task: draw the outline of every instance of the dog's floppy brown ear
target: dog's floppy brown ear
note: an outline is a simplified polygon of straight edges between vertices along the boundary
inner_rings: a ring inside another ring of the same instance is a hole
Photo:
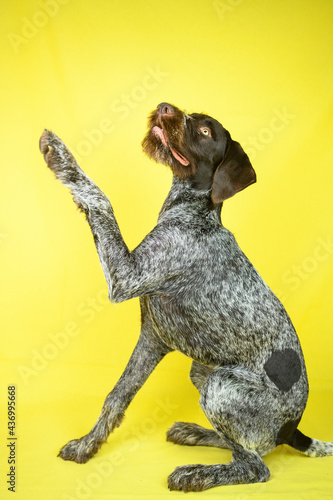
[[[256,182],[256,175],[248,157],[238,142],[234,141],[230,137],[230,142],[225,156],[221,163],[216,170],[213,179],[211,198],[214,203],[217,204],[231,197],[248,186]]]

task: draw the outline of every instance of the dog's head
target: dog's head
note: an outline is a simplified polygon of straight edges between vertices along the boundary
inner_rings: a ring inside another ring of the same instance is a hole
[[[167,103],[161,103],[150,115],[148,119],[148,131],[142,142],[142,146],[145,153],[157,162],[170,166],[174,174],[183,179],[189,179],[195,189],[210,190],[213,202],[217,204],[234,195],[256,181],[256,174],[247,156],[238,142],[232,140],[228,131],[216,120],[207,115],[195,113],[189,115],[174,106]]]

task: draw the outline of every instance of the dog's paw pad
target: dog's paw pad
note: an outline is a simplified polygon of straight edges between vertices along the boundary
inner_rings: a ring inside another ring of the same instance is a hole
[[[61,150],[65,151],[67,148],[62,142],[54,133],[50,131],[45,129],[39,141],[39,148],[44,157],[45,162],[47,163],[48,167],[56,173],[58,164],[59,166],[61,155]]]
[[[45,130],[40,138],[39,143],[39,148],[44,157],[45,160],[48,165],[49,162],[54,148],[51,144],[52,140],[52,132],[49,131],[45,129]]]
[[[80,169],[75,160],[71,152],[59,137],[51,131],[45,129],[39,141],[39,148],[44,157],[44,159],[47,165],[61,182],[69,187],[79,179]]]
[[[46,154],[48,152],[49,148],[50,136],[51,132],[46,129],[45,129],[39,141],[39,148],[42,154]]]

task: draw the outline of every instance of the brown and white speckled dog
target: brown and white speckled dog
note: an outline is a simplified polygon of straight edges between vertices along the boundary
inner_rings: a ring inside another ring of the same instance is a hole
[[[40,148],[49,167],[60,181],[70,189],[79,208],[86,214],[108,285],[110,301],[119,302],[135,297],[140,297],[142,316],[141,334],[124,373],[106,399],[101,413],[93,429],[83,438],[71,441],[60,450],[62,459],[84,463],[95,454],[111,432],[119,425],[130,402],[159,362],[169,351],[178,350],[193,359],[190,377],[201,394],[200,405],[215,430],[208,430],[196,425],[178,422],[167,433],[167,440],[180,444],[213,446],[232,450],[233,459],[229,464],[201,465],[188,465],[176,468],[168,478],[170,490],[197,491],[220,485],[267,481],[270,473],[261,457],[283,442],[311,456],[325,456],[333,454],[333,443],[326,443],[305,437],[297,428],[306,405],[308,394],[308,381],[301,347],[292,323],[281,303],[267,286],[238,246],[233,236],[221,223],[220,214],[223,201],[256,181],[255,173],[246,154],[219,122],[204,114],[188,114],[169,104],[163,102],[150,115],[148,132],[143,141],[143,149],[153,160],[170,166],[174,174],[172,187],[159,215],[157,225],[134,251],[129,251],[121,235],[109,200],[79,167],[69,150],[54,133],[45,130],[40,141]]]

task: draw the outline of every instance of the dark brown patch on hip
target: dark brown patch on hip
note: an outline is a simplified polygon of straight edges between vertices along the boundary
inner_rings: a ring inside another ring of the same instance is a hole
[[[264,368],[268,376],[272,381],[281,391],[285,392],[289,391],[292,387],[299,379],[301,375],[301,362],[298,354],[293,349],[287,348],[288,349],[274,351],[271,356],[265,364]]]

